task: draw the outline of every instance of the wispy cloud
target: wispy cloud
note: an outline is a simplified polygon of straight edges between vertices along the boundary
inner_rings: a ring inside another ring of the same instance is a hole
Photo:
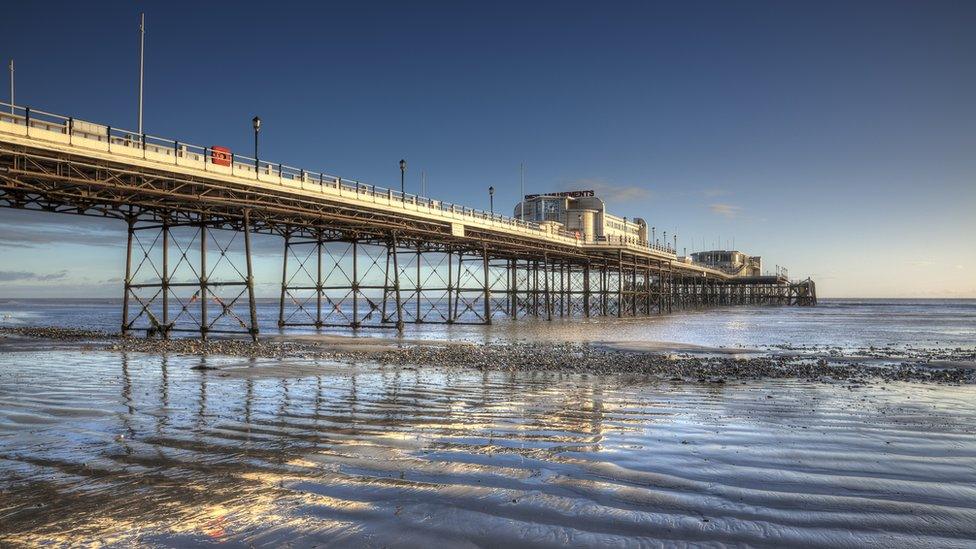
[[[729,190],[718,188],[709,188],[703,190],[702,193],[706,198],[714,198],[722,196],[727,196],[733,194]]]
[[[583,178],[563,182],[557,185],[559,191],[573,190],[585,190],[590,189],[594,190],[597,196],[609,202],[621,203],[626,202],[640,201],[649,199],[652,195],[651,191],[645,187],[634,185],[625,185],[612,183],[600,178]]]
[[[116,220],[88,219],[43,213],[30,212],[31,216],[23,215],[13,222],[0,221],[0,249],[20,249],[43,248],[62,246],[93,246],[124,249],[126,242],[126,231],[124,223]],[[252,250],[255,255],[281,256],[284,242],[279,237],[264,235],[254,235],[252,242]],[[186,246],[197,232],[196,228],[185,228],[175,230],[179,242]],[[213,234],[213,237],[224,243],[233,237],[233,233],[221,231]],[[145,233],[142,237],[144,246],[149,248],[154,239],[154,234]],[[232,250],[239,250],[243,248],[243,239],[239,235],[235,240]],[[161,249],[161,243],[157,241],[155,250]]]
[[[737,218],[741,213],[743,209],[739,206],[722,203],[714,203],[709,205],[709,210],[714,213],[729,218]]]
[[[67,271],[63,270],[54,273],[42,274],[26,271],[0,271],[0,282],[28,281],[37,282],[43,282],[61,280],[67,276]]]

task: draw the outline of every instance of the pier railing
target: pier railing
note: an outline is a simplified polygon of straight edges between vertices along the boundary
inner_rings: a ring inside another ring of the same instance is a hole
[[[674,255],[674,249],[631,237],[610,236],[600,239],[587,238],[580,233],[414,194],[406,193],[357,180],[242,155],[218,146],[208,147],[74,118],[27,107],[0,102],[0,121],[24,127],[24,136],[32,139],[31,129],[45,130],[47,140],[54,134],[56,142],[136,158],[254,180],[263,183],[297,186],[303,190],[352,197],[366,201],[399,204],[411,211],[447,214],[452,217],[509,227],[516,230],[551,235],[577,245],[619,247]]]

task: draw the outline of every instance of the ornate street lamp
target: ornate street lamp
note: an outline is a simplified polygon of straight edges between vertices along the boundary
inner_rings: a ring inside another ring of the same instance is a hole
[[[399,162],[399,166],[401,173],[401,196],[405,201],[405,173],[407,165],[405,160],[401,159]]]
[[[494,186],[489,186],[488,192],[489,190],[490,206],[490,212],[493,216],[494,212],[493,205],[493,197],[495,190]]]
[[[258,116],[254,116],[252,120],[252,124],[254,132],[254,153],[255,171],[257,175],[259,168],[258,152],[259,138],[259,133],[261,125],[261,120]]]

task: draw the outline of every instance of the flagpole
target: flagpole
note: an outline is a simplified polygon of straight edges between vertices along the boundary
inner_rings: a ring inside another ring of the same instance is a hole
[[[143,90],[144,68],[144,56],[145,34],[145,16],[143,12],[140,15],[140,26],[139,24],[140,36],[139,65],[138,107],[138,130],[140,137],[143,133]]]

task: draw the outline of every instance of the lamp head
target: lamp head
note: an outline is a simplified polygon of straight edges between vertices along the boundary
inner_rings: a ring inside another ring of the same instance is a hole
[[[256,131],[259,131],[261,126],[261,119],[257,116],[255,116],[252,120],[253,129]]]

